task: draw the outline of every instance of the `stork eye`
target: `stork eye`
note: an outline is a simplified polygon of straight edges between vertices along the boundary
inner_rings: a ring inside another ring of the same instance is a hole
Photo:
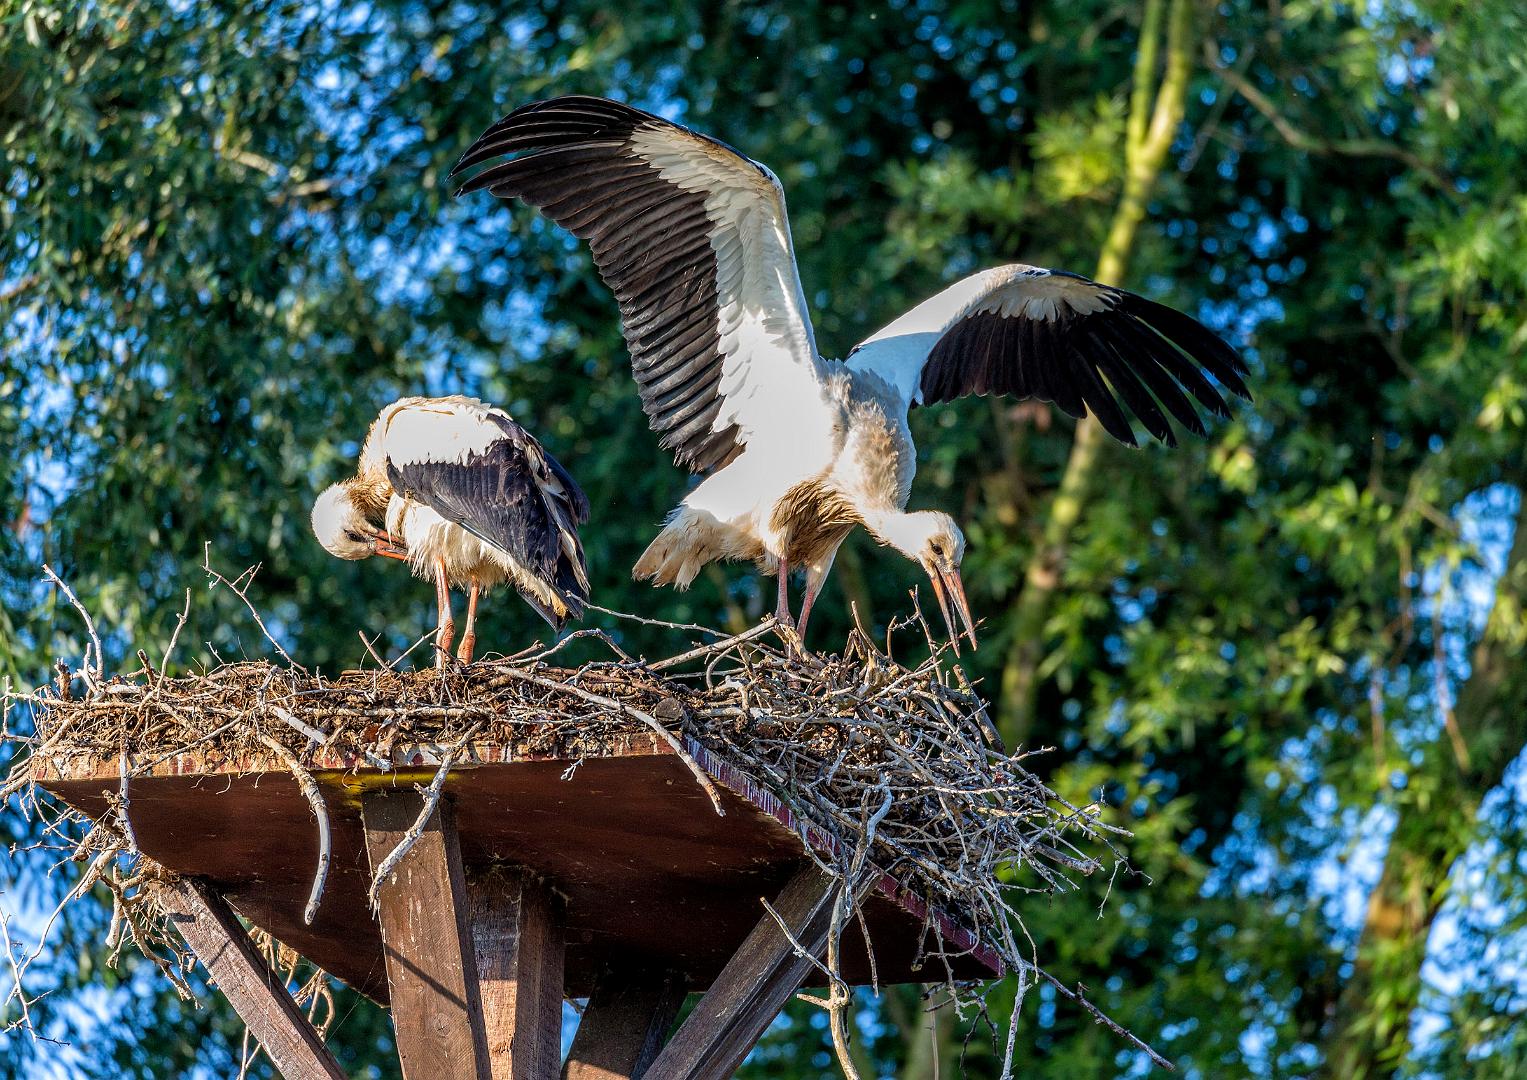
[[[368,538],[357,530],[346,530],[346,536],[350,539],[357,542],[365,542]]]

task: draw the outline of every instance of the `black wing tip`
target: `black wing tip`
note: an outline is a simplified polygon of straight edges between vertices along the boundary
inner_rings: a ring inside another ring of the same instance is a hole
[[[1126,423],[1125,428],[1121,429],[1105,421],[1094,412],[1093,416],[1110,436],[1122,445],[1133,450],[1141,449],[1141,445],[1131,426]]]
[[[569,108],[586,111],[613,123],[637,124],[654,121],[666,124],[672,123],[635,106],[614,99],[588,95],[564,95],[556,97],[537,100],[518,107],[488,126],[468,148],[446,176],[449,180],[482,161],[497,155],[492,154],[473,160],[486,143],[502,135],[517,123],[546,113]],[[458,197],[469,189],[464,186],[455,192]]]

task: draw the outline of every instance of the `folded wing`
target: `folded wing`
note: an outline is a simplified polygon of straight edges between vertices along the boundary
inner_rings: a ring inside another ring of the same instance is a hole
[[[1152,436],[1171,446],[1176,442],[1168,415],[1198,435],[1206,428],[1190,396],[1216,416],[1230,415],[1220,387],[1249,400],[1246,365],[1237,352],[1192,317],[1133,293],[1066,272],[1012,264],[968,277],[910,311],[859,346],[852,363],[881,369],[903,388],[911,404],[934,404],[967,395],[1003,394],[1052,402],[1075,419],[1091,412],[1111,435],[1130,446],[1137,445],[1130,419],[1132,414]]]
[[[525,430],[501,410],[470,399],[444,399],[399,411],[389,422],[382,445],[389,481],[397,494],[424,505],[505,554],[555,592],[575,618],[581,614],[590,592],[585,559],[577,528],[589,518],[588,499],[566,470]],[[559,623],[537,599],[521,585],[520,594],[555,625]]]
[[[817,354],[796,269],[782,190],[770,171],[718,141],[619,102],[589,97],[563,97],[524,106],[493,125],[470,148],[452,175],[507,155],[515,155],[470,176],[458,193],[486,189],[499,198],[522,198],[590,244],[598,271],[616,296],[639,390],[650,424],[680,463],[700,473],[729,461],[753,433],[776,418],[780,405],[807,407],[820,396]]]

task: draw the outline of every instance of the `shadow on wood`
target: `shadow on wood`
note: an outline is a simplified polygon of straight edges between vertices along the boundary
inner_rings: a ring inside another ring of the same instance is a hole
[[[428,818],[417,841],[378,889],[379,916],[398,1051],[405,1080],[442,1080],[445,1076],[492,1080],[473,943],[468,917],[466,884],[450,800],[442,799]],[[362,800],[366,845],[373,867],[379,866],[399,845],[424,808],[423,797],[412,791],[370,792]]]

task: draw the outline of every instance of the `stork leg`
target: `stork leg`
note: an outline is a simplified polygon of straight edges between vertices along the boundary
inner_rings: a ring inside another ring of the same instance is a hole
[[[780,624],[793,627],[794,623],[789,608],[788,582],[789,576],[789,563],[781,556],[778,566],[778,595],[776,617]]]
[[[442,557],[437,556],[434,561],[437,602],[436,667],[444,668],[448,660],[455,630],[445,563]]]
[[[474,577],[470,582],[466,622],[458,653],[458,659],[464,664],[471,664],[476,637],[475,624],[480,588],[479,582]]]
[[[832,567],[837,548],[834,548],[825,559],[815,565],[808,567],[804,597],[797,626],[797,632],[804,641],[808,619],[815,601],[819,595]]]

